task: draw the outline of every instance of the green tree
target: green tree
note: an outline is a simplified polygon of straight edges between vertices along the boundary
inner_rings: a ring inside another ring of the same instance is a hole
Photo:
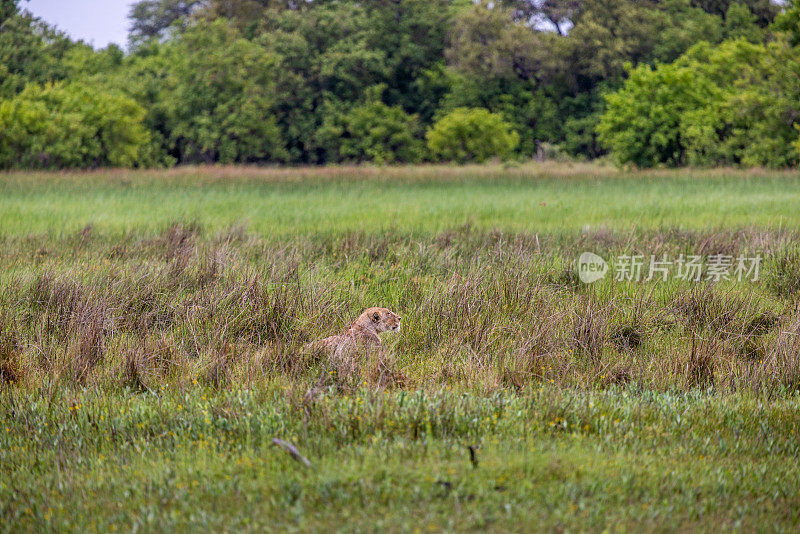
[[[726,36],[726,31],[723,20],[718,16],[710,14],[699,8],[691,6],[690,0],[667,0],[659,3],[653,32],[657,37],[653,49],[646,56],[646,61],[672,62],[698,42],[703,41],[716,44],[722,41]]]
[[[20,92],[29,83],[42,83],[61,80],[65,78],[67,71],[62,61],[64,56],[74,45],[66,36],[27,12],[20,12],[17,1],[3,0],[2,9],[3,17],[0,21],[0,98],[8,98]]]
[[[76,84],[49,84],[44,87],[31,83],[17,96],[0,102],[0,168],[82,168],[106,166],[129,167],[146,163],[149,135],[143,124],[144,110],[129,98],[116,94],[101,92]]]
[[[364,95],[368,88],[386,81],[389,73],[385,53],[370,44],[369,20],[362,6],[350,3],[330,3],[307,11],[291,10],[269,10],[262,25],[261,34],[257,40],[277,61],[273,74],[275,106],[275,115],[284,134],[291,159],[295,161],[310,163],[324,162],[325,149],[317,144],[316,131],[323,123],[329,102],[358,102]]]
[[[399,106],[388,106],[380,100],[381,93],[386,89],[382,85],[369,91],[366,102],[352,106],[333,106],[326,112],[324,121],[316,135],[318,144],[326,151],[325,159],[330,162],[353,161],[369,161],[381,164],[398,162],[413,163],[420,161],[423,155],[423,144],[418,136],[420,127],[417,116],[408,114]]]
[[[265,9],[256,40],[277,57],[280,65],[276,80],[276,112],[293,160],[312,163],[323,162],[329,149],[320,145],[317,130],[332,120],[327,113],[360,104],[369,87],[384,85],[381,101],[390,108],[400,106],[408,115],[416,115],[424,125],[431,120],[448,88],[448,79],[443,70],[443,54],[451,19],[463,7],[449,0],[376,0],[372,2],[314,2],[301,9],[289,9],[279,6]]]
[[[209,25],[189,27],[170,47],[168,52],[172,68],[165,82],[170,86],[162,104],[168,131],[168,143],[181,162],[218,162],[222,163],[284,161],[289,157],[273,112],[276,59],[260,46],[239,36],[238,32],[222,19]]]
[[[452,22],[453,12],[450,8],[451,0],[375,0],[364,3],[365,15],[368,21],[366,37],[370,47],[382,51],[385,58],[386,68],[383,80],[377,82],[386,85],[382,98],[387,105],[401,105],[408,113],[417,114],[425,120],[430,120],[434,112],[434,108],[444,92],[441,86],[417,83],[421,77],[435,69],[441,63]]]
[[[18,3],[19,5],[19,0],[0,0],[0,26],[4,23],[10,18],[15,15],[19,12]]]
[[[211,21],[221,18],[229,20],[246,38],[251,39],[258,35],[258,29],[268,11],[278,12],[283,10],[296,11],[307,11],[336,0],[316,0],[312,1],[300,0],[204,0],[201,7],[192,14],[193,18],[207,21]]]
[[[705,77],[698,78],[695,72],[672,65],[664,65],[654,69],[647,65],[642,65],[631,72],[622,89],[607,96],[607,109],[601,119],[597,129],[601,142],[610,149],[615,158],[624,163],[630,162],[642,167],[652,167],[660,164],[677,165],[685,163],[685,141],[682,137],[680,127],[683,114],[687,111],[697,109],[706,104],[717,93],[714,85]]]
[[[438,160],[464,162],[483,162],[492,157],[504,159],[509,157],[519,144],[519,136],[499,114],[494,114],[484,109],[457,108],[437,121],[426,134],[428,148],[434,158]]]
[[[280,162],[288,159],[284,140],[273,113],[276,57],[260,46],[245,39],[224,19],[208,23],[193,23],[184,31],[165,42],[151,41],[143,44],[121,62],[93,75],[95,64],[110,62],[97,54],[72,58],[77,70],[85,72],[81,79],[99,88],[109,88],[127,94],[146,109],[145,123],[150,131],[152,139],[151,158],[159,164],[190,163]]]
[[[725,16],[725,29],[726,37],[730,39],[737,39],[741,38],[753,43],[760,43],[764,41],[765,35],[764,29],[758,25],[758,17],[750,11],[749,7],[745,4],[736,2],[730,4]]]
[[[566,66],[562,63],[563,39],[552,33],[532,31],[527,25],[513,21],[512,11],[499,8],[488,8],[482,5],[476,5],[472,9],[463,11],[455,20],[451,35],[451,44],[446,53],[448,63],[461,73],[472,78],[483,80],[494,78],[540,81],[549,80]]]
[[[658,42],[658,27],[660,16],[659,12],[644,3],[628,0],[594,0],[585,2],[568,37],[569,49],[569,61],[578,76],[584,77],[590,84],[583,82],[584,86],[590,87],[602,80],[618,77],[624,74],[626,62],[636,64],[649,60],[652,52]]]
[[[796,46],[800,45],[800,2],[797,0],[790,0],[785,4],[785,8],[776,17],[771,27],[772,30],[785,34],[792,46]]]
[[[605,102],[602,95],[609,90],[609,83],[604,82],[594,90],[563,98],[559,102],[560,106],[558,116],[567,118],[563,121],[563,137],[562,148],[568,154],[575,157],[593,159],[605,155],[606,151],[597,136],[597,127],[605,109]]]
[[[457,107],[483,107],[493,112],[501,112],[521,135],[521,153],[533,154],[542,142],[563,143],[568,153],[592,157],[600,156],[604,151],[594,132],[604,107],[600,93],[604,88],[616,86],[624,79],[626,65],[674,60],[699,40],[722,41],[725,32],[723,20],[691,5],[689,0],[665,0],[657,3],[628,0],[554,0],[550,2],[506,0],[498,7],[475,6],[460,13],[455,20],[446,58],[453,71],[449,92],[442,102],[443,111]]]
[[[150,159],[153,165],[170,166],[179,161],[181,154],[176,145],[170,138],[175,122],[174,111],[174,92],[178,84],[176,77],[177,67],[187,60],[185,55],[178,52],[178,47],[175,42],[163,43],[152,41],[137,48],[133,53],[119,57],[113,46],[96,53],[89,48],[80,48],[66,58],[70,78],[101,91],[108,91],[123,94],[135,100],[145,111],[144,123],[150,133],[151,142],[149,149]]]
[[[501,4],[510,9],[514,19],[532,25],[540,25],[546,28],[550,26],[561,36],[567,35],[569,27],[582,8],[584,0],[503,0]]]
[[[768,26],[781,11],[781,3],[768,0],[692,0],[693,5],[713,15],[720,17],[726,17],[732,4],[742,4],[748,8],[748,11],[755,15],[757,24],[762,27]]]
[[[767,45],[753,44],[740,39],[713,47],[704,42],[696,45],[674,63],[653,68],[646,66],[636,67],[620,90],[607,96],[607,109],[598,126],[600,139],[618,160],[642,166],[694,164],[699,165],[733,164],[750,166],[759,165],[777,167],[791,165],[797,161],[797,152],[793,143],[797,138],[797,127],[800,114],[800,90],[792,81],[800,77],[800,53],[781,38]]]
[[[689,163],[705,165],[728,164],[751,166],[784,167],[798,164],[798,155],[795,144],[800,124],[800,89],[794,81],[800,76],[800,51],[789,46],[787,40],[779,38],[765,45],[757,45],[741,40],[724,43],[718,47],[707,50],[699,46],[695,57],[689,57],[695,62],[687,64],[687,68],[706,69],[705,74],[715,81],[722,95],[705,106],[685,114],[682,129],[687,140],[687,159]]]
[[[558,81],[566,67],[562,61],[567,40],[555,33],[533,31],[526,23],[514,21],[514,11],[477,5],[460,13],[455,19],[450,46],[445,53],[451,67],[448,93],[442,100],[439,116],[460,107],[487,109],[494,113],[500,113],[521,136],[520,153],[530,155],[536,154],[542,142],[554,143],[562,140],[564,119],[559,116],[559,102],[566,98],[565,87]]]
[[[520,136],[519,152],[524,155],[532,156],[536,154],[541,143],[557,143],[563,139],[563,117],[561,103],[570,100],[550,84],[538,86],[532,82],[517,79],[479,78],[453,73],[450,92],[443,100],[439,112],[440,116],[459,108],[482,108],[501,115]]]
[[[140,0],[131,5],[128,17],[131,22],[129,38],[134,47],[147,40],[154,38],[166,38],[169,34],[169,30],[178,23],[185,29],[191,15],[206,4],[206,0]]]

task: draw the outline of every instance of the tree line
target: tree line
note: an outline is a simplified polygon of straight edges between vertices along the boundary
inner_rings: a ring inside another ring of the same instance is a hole
[[[144,167],[199,163],[317,164],[350,162],[411,163],[426,161],[482,162],[490,158],[524,159],[548,157],[607,158],[639,166],[720,165],[793,166],[800,160],[800,8],[793,4],[777,5],[767,0],[435,0],[142,0],[131,6],[128,50],[112,45],[97,51],[29,14],[18,0],[0,0],[0,168],[85,168],[107,166]]]

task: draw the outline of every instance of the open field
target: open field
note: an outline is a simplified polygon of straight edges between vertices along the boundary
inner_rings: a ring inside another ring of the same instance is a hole
[[[655,394],[644,392],[573,392],[544,388],[519,396],[474,397],[445,393],[389,393],[366,390],[351,396],[327,395],[309,405],[297,391],[215,391],[192,389],[158,391],[158,396],[117,393],[78,392],[51,396],[3,393],[2,494],[3,530],[185,530],[357,530],[422,531],[454,529],[530,531],[535,530],[709,530],[793,530],[800,521],[797,399],[769,402],[731,398],[722,401],[702,394]],[[312,464],[308,469],[270,442],[276,435],[297,443]],[[475,467],[470,459],[469,446],[476,447]]]
[[[273,170],[225,168],[0,176],[0,526],[5,531],[226,528],[412,530],[468,529],[669,530],[736,528],[792,531],[800,521],[800,469],[797,465],[800,391],[800,174],[787,172],[687,171],[634,173],[583,165]],[[590,286],[580,282],[571,264],[585,250],[610,259],[620,255],[763,257],[758,280],[618,282],[612,274]],[[365,306],[384,305],[403,315],[403,330],[385,337],[386,350],[332,360],[302,351],[304,342],[342,330]],[[274,437],[294,443],[311,464],[309,468],[272,443]]]
[[[345,232],[380,233],[390,231],[426,236],[467,224],[485,230],[558,233],[603,228],[623,231],[669,227],[693,228],[796,227],[799,222],[800,182],[796,173],[773,171],[652,171],[644,173],[620,173],[610,168],[573,164],[506,167],[498,166],[474,167],[358,168],[346,167],[315,170],[270,170],[228,168],[212,171],[194,168],[181,168],[168,171],[105,171],[59,174],[16,173],[4,175],[0,188],[1,236],[14,236],[51,232],[76,232],[89,223],[102,233],[118,234],[133,231],[161,232],[169,223],[195,221],[211,234],[244,224],[247,230],[262,237],[283,238],[299,235],[339,235]]]

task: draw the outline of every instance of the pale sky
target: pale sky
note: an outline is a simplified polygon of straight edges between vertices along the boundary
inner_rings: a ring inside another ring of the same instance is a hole
[[[125,48],[127,44],[128,28],[130,24],[127,18],[129,7],[135,0],[34,0],[26,1],[20,1],[20,7],[60,29],[75,39],[80,39],[92,45],[96,48],[102,48],[113,42]]]

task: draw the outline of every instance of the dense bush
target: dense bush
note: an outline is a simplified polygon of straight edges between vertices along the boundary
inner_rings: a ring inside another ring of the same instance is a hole
[[[519,136],[501,116],[482,109],[458,108],[436,122],[426,135],[428,147],[433,157],[439,160],[465,162],[469,161],[482,162],[493,157],[508,158],[519,144]]]
[[[168,142],[171,150],[184,162],[229,163],[242,162],[284,161],[288,157],[272,108],[274,101],[274,58],[258,45],[239,36],[236,31],[222,20],[209,25],[192,27],[174,44],[169,56],[173,59],[168,79],[174,88],[167,93],[163,104],[169,133]]]
[[[0,168],[45,168],[117,166],[127,167],[150,163],[146,160],[150,136],[143,124],[144,110],[131,99],[117,94],[102,92],[75,84],[51,84],[44,86],[30,84],[16,97],[0,102]]]
[[[423,144],[418,135],[419,125],[417,116],[406,114],[400,106],[388,106],[374,97],[369,102],[341,110],[329,110],[323,123],[317,132],[317,143],[326,150],[326,160],[335,162],[350,161],[369,161],[377,163],[389,163],[400,162],[411,163],[420,161],[423,154]]]
[[[800,74],[800,54],[782,38],[765,45],[752,43],[740,38],[714,47],[701,42],[672,64],[636,67],[620,90],[607,96],[607,109],[598,126],[599,137],[621,162],[647,167],[663,164],[668,165],[735,165],[780,167],[795,164],[799,156],[796,147],[800,110],[800,89],[794,82]]]

